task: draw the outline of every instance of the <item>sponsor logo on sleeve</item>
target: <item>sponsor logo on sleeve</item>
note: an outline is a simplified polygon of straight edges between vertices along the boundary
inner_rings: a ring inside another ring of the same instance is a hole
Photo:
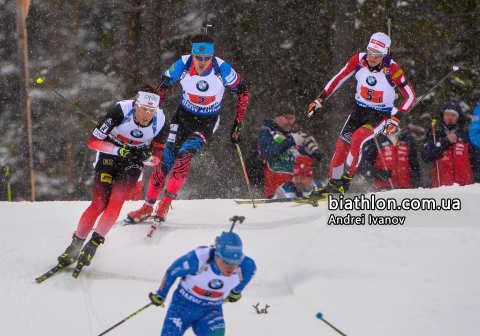
[[[93,133],[93,134],[96,138],[100,140],[104,140],[107,136],[107,135],[102,133],[100,130],[96,129],[95,129]]]
[[[237,75],[235,71],[232,69],[229,75],[225,77],[226,82],[231,83],[229,82],[233,82],[236,79]]]
[[[167,141],[170,142],[174,143],[176,140],[176,134],[172,133],[170,133],[168,137]]]
[[[113,166],[113,159],[103,159],[103,165],[106,165]]]

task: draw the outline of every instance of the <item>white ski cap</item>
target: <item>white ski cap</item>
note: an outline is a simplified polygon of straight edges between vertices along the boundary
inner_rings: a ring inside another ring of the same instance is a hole
[[[372,48],[377,50],[383,53],[383,54],[387,54],[388,50],[390,46],[391,42],[390,38],[385,34],[380,32],[376,32],[378,33],[374,33],[371,37],[368,45],[367,48]]]
[[[136,98],[136,102],[139,104],[146,106],[158,108],[160,100],[160,96],[152,93],[145,92],[139,91]]]

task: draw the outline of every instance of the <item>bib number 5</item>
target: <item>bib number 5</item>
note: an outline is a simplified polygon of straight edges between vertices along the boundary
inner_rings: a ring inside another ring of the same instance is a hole
[[[376,91],[363,86],[361,88],[361,97],[366,100],[375,103],[382,103],[383,101],[383,91]]]

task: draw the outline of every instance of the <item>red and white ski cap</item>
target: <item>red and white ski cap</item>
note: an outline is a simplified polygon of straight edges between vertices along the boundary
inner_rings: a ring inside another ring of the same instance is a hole
[[[367,47],[368,48],[376,49],[377,50],[386,55],[390,46],[391,42],[390,38],[385,34],[380,32],[377,32],[371,36],[369,43]]]
[[[159,105],[160,100],[160,96],[152,93],[145,92],[139,91],[136,98],[136,102],[139,104],[150,107],[155,107],[156,109]]]
[[[312,177],[314,176],[313,167],[313,160],[309,157],[305,155],[301,155],[296,157],[296,161],[294,165],[293,175],[296,176],[308,177]]]

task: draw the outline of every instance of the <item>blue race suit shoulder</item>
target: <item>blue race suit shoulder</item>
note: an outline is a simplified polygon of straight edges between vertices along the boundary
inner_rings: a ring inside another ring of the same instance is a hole
[[[161,295],[165,299],[170,288],[178,277],[184,276],[188,274],[194,274],[198,272],[200,266],[199,264],[199,260],[194,249],[185,255],[179,258],[170,266],[165,275],[161,285],[158,291],[157,290],[157,295]]]
[[[175,81],[179,80],[185,68],[187,61],[190,56],[191,55],[184,55],[171,66],[164,74],[164,76],[170,77],[172,79],[165,85],[169,86],[172,85]]]
[[[243,280],[232,290],[237,293],[238,293],[242,291],[245,287],[251,280],[255,274],[256,272],[256,265],[254,261],[254,260],[247,256],[246,255],[243,261],[242,260],[241,269]]]
[[[217,57],[215,57],[216,60],[219,67],[221,77],[222,77],[224,84],[234,89],[240,81],[240,77],[230,65],[221,59]]]

